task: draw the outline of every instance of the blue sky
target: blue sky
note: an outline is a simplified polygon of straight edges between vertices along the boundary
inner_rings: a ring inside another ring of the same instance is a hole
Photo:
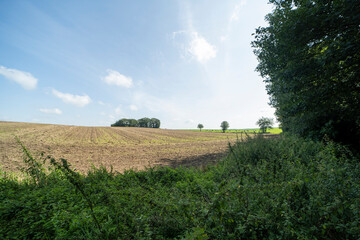
[[[265,0],[191,1],[184,0],[172,1],[165,0],[159,1],[88,1],[2,0],[0,6],[0,120],[91,126],[107,126],[123,117],[130,118],[155,117],[161,120],[161,127],[176,129],[195,128],[199,122],[207,128],[218,129],[223,120],[229,121],[230,128],[249,128],[256,127],[256,122],[261,116],[273,117],[274,110],[268,104],[269,100],[262,79],[256,71],[257,60],[250,45],[256,27],[267,25],[263,17],[273,9]]]

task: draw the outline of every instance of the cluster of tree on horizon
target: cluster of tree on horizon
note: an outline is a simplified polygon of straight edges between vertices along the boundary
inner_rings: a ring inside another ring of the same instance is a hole
[[[160,128],[160,124],[161,124],[160,120],[156,118],[149,118],[145,117],[137,120],[135,119],[131,119],[123,118],[117,121],[113,124],[111,124],[111,127],[136,127],[155,128]]]

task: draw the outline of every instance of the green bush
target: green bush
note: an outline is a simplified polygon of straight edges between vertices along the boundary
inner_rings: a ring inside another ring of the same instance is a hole
[[[0,176],[0,239],[210,239],[356,239],[360,238],[360,180],[359,157],[354,156],[345,148],[331,142],[324,143],[308,141],[297,137],[285,136],[270,140],[257,136],[229,147],[229,155],[215,166],[210,166],[203,170],[192,168],[153,168],[138,172],[130,170],[121,174],[101,168],[90,170],[86,176],[74,172],[65,160],[58,162],[52,159],[52,170],[47,172],[42,167],[27,179],[19,181],[2,172]],[[42,181],[37,181],[37,176],[41,176]],[[42,166],[32,162],[32,166]]]

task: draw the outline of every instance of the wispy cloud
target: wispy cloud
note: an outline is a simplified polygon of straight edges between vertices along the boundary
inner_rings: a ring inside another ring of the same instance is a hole
[[[58,115],[62,114],[62,111],[61,110],[57,108],[52,108],[54,109],[39,109],[40,112],[51,114],[58,114]]]
[[[132,104],[132,105],[129,106],[130,110],[134,111],[138,111],[138,107],[137,106]]]
[[[116,115],[121,115],[122,113],[121,106],[117,106],[119,107],[116,107],[114,111]]]
[[[196,122],[192,119],[188,119],[184,122],[187,124],[193,124]]]
[[[114,116],[110,114],[108,116],[111,121],[114,121],[116,119],[115,116]]]
[[[240,11],[243,6],[246,5],[247,1],[245,0],[241,0],[235,7],[230,18],[230,22],[237,21],[239,18]]]
[[[34,77],[30,73],[14,69],[10,69],[3,66],[0,66],[0,74],[4,76],[4,77],[21,85],[24,89],[28,90],[32,90],[36,88],[38,80]]]
[[[114,85],[122,87],[129,88],[133,85],[133,81],[131,77],[129,77],[125,76],[114,70],[108,69],[107,71],[108,75],[102,79],[109,85]]]
[[[53,95],[59,98],[64,102],[70,104],[72,104],[79,107],[83,107],[90,103],[91,102],[91,98],[87,95],[86,94],[82,96],[78,95],[75,95],[67,93],[63,93],[53,89],[52,91]]]
[[[180,31],[176,31],[172,33],[172,38],[173,40],[177,38],[178,36],[183,34],[187,34],[187,31],[183,30],[178,30]]]
[[[162,114],[166,114],[173,117],[183,116],[184,114],[183,110],[176,104],[175,103],[173,99],[165,99],[154,96],[144,92],[139,91],[134,94],[133,98],[133,102],[138,106],[143,109],[146,109],[154,113]]]
[[[229,36],[228,35],[224,35],[220,37],[220,41],[223,42],[227,40],[228,40]]]

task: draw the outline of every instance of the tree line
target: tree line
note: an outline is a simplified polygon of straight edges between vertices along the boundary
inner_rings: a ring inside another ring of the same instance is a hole
[[[266,19],[269,25],[265,27],[260,27],[256,30],[255,39],[252,43],[259,61],[257,70],[265,80],[267,90],[270,97],[270,103],[276,110],[276,116],[281,125],[283,131],[318,140],[327,137],[333,140],[358,148],[360,144],[360,83],[360,46],[360,0],[341,0],[325,1],[311,0],[307,1],[281,0],[269,0],[275,7],[274,11],[267,15]]]
[[[113,124],[111,124],[111,127],[136,127],[155,128],[160,128],[160,124],[161,124],[160,120],[156,118],[149,118],[145,117],[137,120],[135,119],[131,119],[123,118],[117,121]]]

